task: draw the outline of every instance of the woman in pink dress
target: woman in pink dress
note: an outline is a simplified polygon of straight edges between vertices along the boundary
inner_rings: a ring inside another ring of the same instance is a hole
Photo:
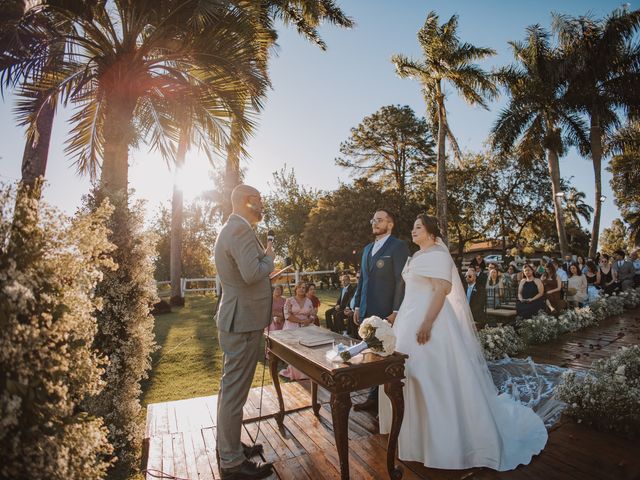
[[[284,323],[284,313],[285,299],[282,295],[283,291],[282,286],[276,285],[273,290],[271,321],[270,325],[267,327],[268,331],[280,330],[283,329]]]
[[[287,299],[284,306],[284,316],[285,320],[283,330],[306,327],[313,324],[313,318],[318,314],[310,299],[306,296],[308,289],[307,283],[299,282],[295,287],[295,296]],[[307,377],[294,367],[288,366],[287,368],[280,371],[279,374],[291,380],[297,380],[306,379]]]

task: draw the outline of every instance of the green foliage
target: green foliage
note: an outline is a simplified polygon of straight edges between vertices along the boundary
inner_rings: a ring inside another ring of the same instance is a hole
[[[182,261],[182,277],[189,278],[211,277],[216,273],[213,261],[213,249],[217,235],[214,208],[209,200],[197,200],[184,207],[183,216]],[[171,211],[165,206],[161,206],[158,211],[151,230],[157,239],[156,247],[157,251],[154,264],[154,276],[157,281],[169,280],[170,274]]]
[[[316,255],[304,247],[302,236],[310,213],[317,201],[319,193],[314,190],[305,188],[298,183],[294,170],[288,171],[286,165],[280,171],[274,172],[273,177],[272,193],[265,197],[264,221],[268,229],[273,230],[277,239],[274,247],[277,254],[286,257],[290,257],[296,269],[301,270],[315,262]]]
[[[604,229],[601,235],[600,240],[601,251],[610,255],[612,255],[615,251],[620,249],[627,250],[628,244],[628,232],[623,222],[619,218],[615,218],[610,227]]]
[[[405,240],[410,240],[410,232],[417,214],[423,211],[422,205],[415,200],[415,196],[402,198],[396,190],[382,190],[376,185],[364,179],[358,179],[351,185],[342,185],[336,190],[323,195],[311,211],[304,231],[303,242],[307,250],[317,257],[321,264],[332,265],[342,262],[346,265],[359,265],[362,248],[371,241],[372,235],[369,221],[377,209],[384,208],[393,212],[397,216],[393,234]]]
[[[340,153],[345,157],[336,159],[337,165],[353,170],[355,176],[378,182],[387,188],[394,186],[403,196],[415,174],[426,171],[433,172],[435,157],[433,151],[433,142],[426,121],[422,118],[417,118],[411,107],[390,105],[383,107],[373,114],[365,117],[357,127],[351,129],[351,137],[340,145]]]
[[[87,395],[97,395],[105,385],[101,377],[108,360],[91,346],[97,329],[95,311],[101,308],[102,298],[93,291],[104,272],[111,272],[114,267],[110,254],[114,247],[107,239],[106,223],[112,211],[108,203],[97,207],[93,213],[82,213],[71,219],[31,198],[23,191],[16,203],[13,219],[9,210],[14,200],[7,190],[0,192],[0,373],[0,478],[95,479],[104,478],[112,451],[102,419],[89,415],[82,404]]]
[[[615,197],[615,201],[621,212],[624,220],[629,224],[632,242],[635,246],[640,244],[640,122],[635,121],[619,131],[612,140],[611,147],[616,154],[612,159],[609,166],[609,170],[612,174],[611,185]]]
[[[150,307],[157,301],[153,271],[153,237],[143,231],[143,208],[139,204],[130,209],[124,199],[117,199],[113,215],[105,222],[110,231],[109,239],[116,247],[112,257],[118,269],[102,269],[102,278],[96,289],[96,295],[103,299],[102,309],[97,313],[98,329],[93,345],[110,361],[102,377],[106,388],[88,400],[87,404],[90,412],[103,418],[109,429],[109,437],[118,458],[116,468],[118,472],[128,472],[138,459],[143,437],[143,429],[139,422],[140,411],[140,381],[145,378],[150,367],[150,356],[155,347],[153,335],[153,318],[150,313]],[[88,210],[95,209],[95,198],[89,198]]]

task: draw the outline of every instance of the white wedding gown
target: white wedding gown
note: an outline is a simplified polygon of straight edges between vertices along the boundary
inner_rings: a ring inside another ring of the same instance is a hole
[[[533,456],[539,453],[547,442],[547,433],[543,421],[529,408],[515,401],[507,394],[498,395],[479,344],[465,293],[449,252],[440,240],[437,245],[407,262],[403,272],[406,287],[404,299],[393,327],[397,340],[396,350],[409,355],[405,367],[404,394],[405,412],[398,443],[398,455],[401,460],[418,461],[429,467],[445,469],[463,469],[482,466],[501,471],[513,469],[520,464],[528,464]],[[430,278],[444,279],[452,283],[452,288],[433,326],[429,341],[422,346],[417,343],[416,334],[426,314],[433,292]],[[379,419],[381,433],[389,433],[391,426],[391,404],[385,393],[380,388]]]

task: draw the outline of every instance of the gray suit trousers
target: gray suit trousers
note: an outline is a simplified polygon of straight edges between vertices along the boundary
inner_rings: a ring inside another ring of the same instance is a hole
[[[248,395],[254,376],[257,363],[260,357],[260,340],[264,330],[258,330],[241,333],[219,331],[219,342],[223,352],[223,371],[217,408],[217,447],[219,452],[221,467],[230,468],[241,464],[245,459],[241,443],[241,434],[243,415],[243,407],[247,400]]]

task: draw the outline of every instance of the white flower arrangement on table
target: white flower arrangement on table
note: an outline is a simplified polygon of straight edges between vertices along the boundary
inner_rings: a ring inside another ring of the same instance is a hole
[[[478,337],[483,349],[484,356],[488,360],[495,360],[500,359],[506,356],[511,356],[516,354],[523,349],[524,343],[517,334],[512,326],[505,326],[499,325],[496,327],[486,327],[478,332]]]
[[[396,344],[396,338],[391,325],[388,321],[375,316],[372,316],[365,319],[361,324],[358,332],[363,341],[349,348],[341,344],[338,347],[337,352],[343,361],[348,361],[354,356],[369,348],[378,355],[387,356],[394,353]]]
[[[624,347],[617,353],[609,358],[596,361],[592,364],[592,370],[583,376],[571,370],[563,374],[562,383],[556,388],[555,395],[559,400],[566,402],[568,406],[565,412],[576,419],[579,423],[584,422],[603,429],[617,431],[628,435],[637,437],[640,433],[640,345],[634,345],[630,347]]]

